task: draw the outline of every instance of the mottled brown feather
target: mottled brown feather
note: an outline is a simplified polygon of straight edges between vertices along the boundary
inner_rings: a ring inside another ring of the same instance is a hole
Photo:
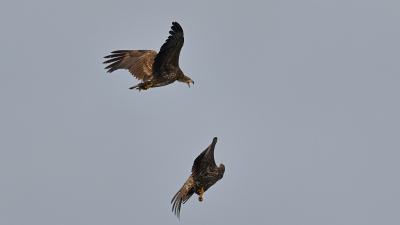
[[[194,187],[194,179],[192,175],[191,174],[180,190],[176,193],[171,201],[173,204],[172,210],[179,219],[180,217],[180,213],[181,205],[185,203],[194,193],[194,192],[190,190]]]
[[[110,70],[106,71],[110,73],[118,69],[126,69],[139,80],[146,81],[150,78],[153,72],[152,67],[155,58],[157,54],[157,52],[153,50],[119,50],[111,52],[114,53],[103,58],[112,58],[103,63],[112,63],[105,68]]]

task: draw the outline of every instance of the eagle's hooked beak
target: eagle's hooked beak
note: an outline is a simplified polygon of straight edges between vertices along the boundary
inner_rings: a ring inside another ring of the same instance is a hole
[[[194,86],[194,81],[193,80],[189,80],[188,82],[187,80],[187,84],[189,87],[190,89],[190,84],[191,82]]]

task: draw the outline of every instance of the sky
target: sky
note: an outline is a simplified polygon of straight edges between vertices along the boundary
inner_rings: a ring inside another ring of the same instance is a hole
[[[275,225],[400,224],[400,75],[400,25],[399,21],[400,1],[248,1],[144,1],[97,1],[3,0],[0,6],[0,66],[0,225],[41,225],[176,224],[268,224]],[[189,88],[186,84],[177,82],[167,86],[139,92],[127,89],[139,82],[125,70],[106,73],[103,57],[115,50],[149,49],[158,51],[167,38],[172,21],[180,22],[185,34],[185,43],[180,54],[180,68],[196,83]],[[170,201],[189,176],[194,159],[211,143],[214,137],[218,137],[215,153],[216,164],[223,162],[226,168],[224,177],[206,192],[201,203],[193,196],[182,208],[180,222],[171,211]]]

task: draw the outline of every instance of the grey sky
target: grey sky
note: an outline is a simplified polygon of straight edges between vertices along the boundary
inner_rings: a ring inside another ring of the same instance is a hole
[[[400,3],[392,1],[240,1],[228,3],[224,1],[20,1],[3,0],[0,9],[1,32],[0,123],[0,225],[129,224],[271,224],[275,225],[400,224],[400,66]],[[139,92],[127,89],[138,82],[127,71],[105,72],[102,57],[117,49],[159,49],[167,37],[172,21],[178,21],[185,31],[185,44],[181,53],[180,68],[196,82],[190,89],[182,82]],[[172,214],[170,201],[189,176],[193,161],[211,142],[214,136],[219,138],[215,152],[216,163],[224,163],[226,167],[224,178],[206,192],[202,203],[193,197],[182,208],[180,221]]]

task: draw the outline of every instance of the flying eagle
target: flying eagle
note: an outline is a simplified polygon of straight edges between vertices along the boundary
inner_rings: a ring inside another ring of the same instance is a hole
[[[202,195],[213,185],[219,180],[223,177],[225,170],[225,166],[221,163],[218,168],[214,160],[214,149],[217,142],[217,138],[216,136],[210,146],[205,149],[195,160],[192,167],[192,172],[188,179],[179,191],[175,195],[171,201],[173,204],[172,210],[179,219],[180,215],[181,204],[186,202],[195,192],[199,197],[199,202],[203,201]]]
[[[173,21],[171,29],[170,35],[161,48],[158,54],[155,50],[121,50],[113,51],[111,55],[106,56],[103,58],[111,58],[103,63],[105,64],[110,63],[105,69],[110,73],[118,69],[125,69],[129,70],[131,74],[142,82],[129,88],[131,89],[146,90],[149,88],[164,86],[172,83],[177,80],[181,82],[187,83],[190,88],[190,83],[195,83],[192,79],[184,75],[179,66],[179,55],[184,42],[184,37],[183,30],[179,23]]]

